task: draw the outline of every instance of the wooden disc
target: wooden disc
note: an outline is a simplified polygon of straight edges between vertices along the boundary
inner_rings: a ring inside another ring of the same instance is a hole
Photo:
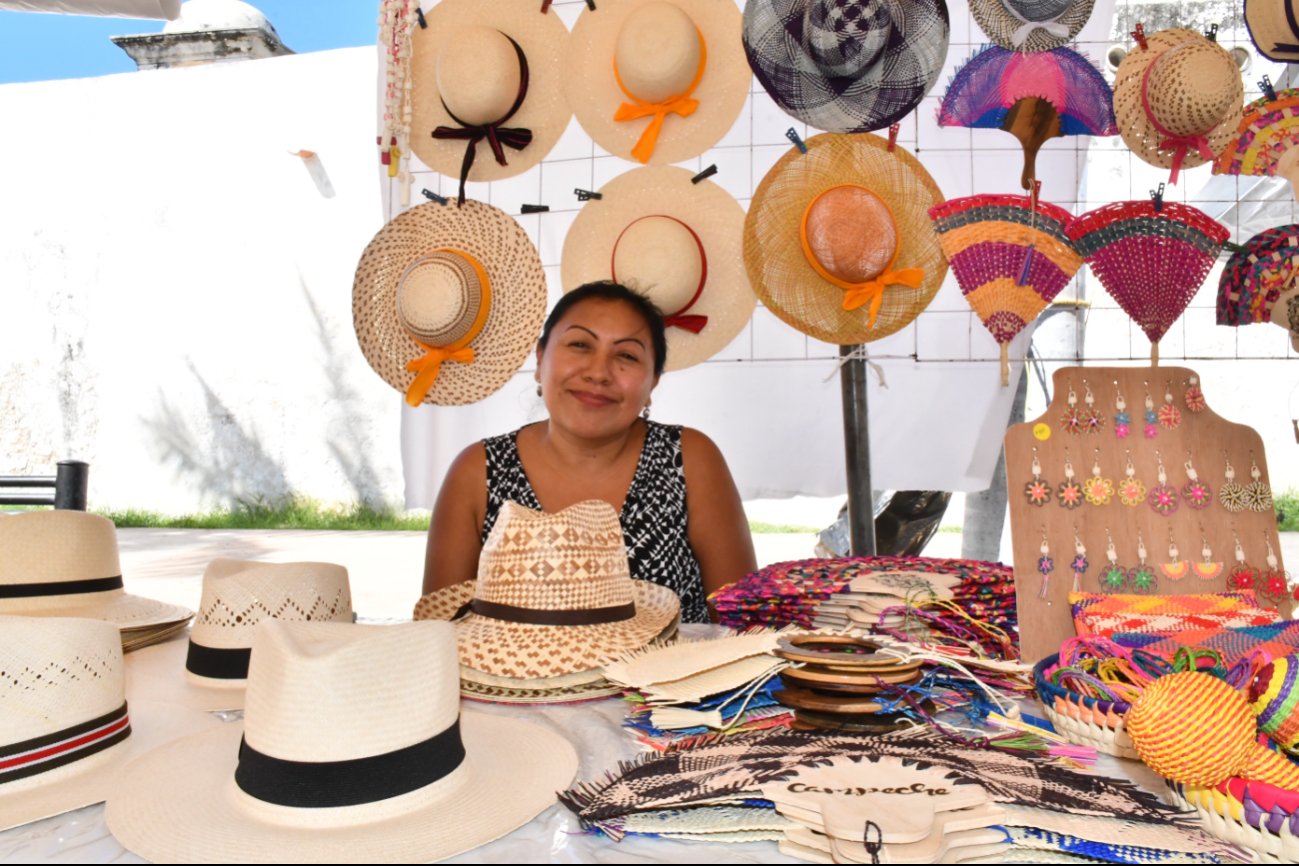
[[[848,733],[879,734],[889,733],[912,725],[909,719],[902,713],[884,714],[827,713],[801,709],[796,709],[794,715],[794,728],[802,730],[828,730]],[[933,709],[931,704],[926,709]]]
[[[831,666],[838,668],[872,668],[895,669],[905,667],[918,667],[922,662],[901,661],[895,656],[878,652],[880,646],[873,642],[848,635],[803,635],[781,639],[775,651],[776,656],[792,661]]]
[[[809,666],[801,668],[787,668],[781,672],[781,676],[802,687],[813,688],[830,688],[837,686],[871,687],[878,691],[884,686],[892,684],[910,684],[920,679],[920,670],[914,669],[909,671],[895,672],[855,671],[851,672],[817,669]]]
[[[873,714],[884,709],[884,705],[863,696],[833,696],[815,692],[809,689],[787,688],[773,693],[773,697],[781,704],[797,709],[836,713]]]

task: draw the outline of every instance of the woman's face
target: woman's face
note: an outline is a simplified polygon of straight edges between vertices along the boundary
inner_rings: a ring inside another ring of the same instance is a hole
[[[538,378],[552,422],[584,438],[601,439],[619,434],[629,429],[649,401],[658,379],[654,372],[654,357],[649,326],[633,307],[621,301],[593,298],[577,303],[555,324],[546,347],[538,346]]]

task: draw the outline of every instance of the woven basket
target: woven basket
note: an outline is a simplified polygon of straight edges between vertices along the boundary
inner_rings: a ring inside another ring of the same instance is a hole
[[[1130,708],[1129,704],[1119,701],[1110,701],[1089,697],[1062,687],[1050,681],[1050,676],[1059,665],[1059,653],[1041,659],[1033,669],[1034,684],[1047,716],[1059,733],[1071,742],[1092,747],[1100,751],[1119,757],[1137,760],[1138,756],[1125,728],[1124,717]]]
[[[1247,849],[1254,853],[1257,863],[1299,863],[1299,838],[1292,834],[1288,821],[1281,822],[1278,832],[1272,832],[1264,826],[1270,816],[1265,812],[1256,815],[1252,824],[1247,816],[1249,811],[1238,799],[1223,791],[1229,783],[1213,788],[1185,786],[1171,782],[1167,782],[1180,805],[1197,812],[1206,831],[1219,838]]]

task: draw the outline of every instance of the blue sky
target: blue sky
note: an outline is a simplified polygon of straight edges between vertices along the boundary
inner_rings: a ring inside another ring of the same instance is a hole
[[[134,71],[135,65],[126,54],[109,40],[110,36],[161,32],[164,21],[0,11],[0,84],[93,76]],[[377,38],[378,3],[371,0],[249,0],[270,19],[285,44],[297,53],[374,44]]]

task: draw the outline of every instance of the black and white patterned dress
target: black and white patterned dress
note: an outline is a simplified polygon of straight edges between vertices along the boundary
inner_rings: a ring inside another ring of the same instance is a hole
[[[628,554],[631,576],[671,588],[680,596],[682,622],[708,622],[700,567],[687,537],[686,483],[683,468],[680,427],[648,421],[645,442],[619,518]],[[485,439],[488,500],[481,538],[484,544],[504,503],[511,500],[532,509],[542,509],[518,456],[517,431]]]

